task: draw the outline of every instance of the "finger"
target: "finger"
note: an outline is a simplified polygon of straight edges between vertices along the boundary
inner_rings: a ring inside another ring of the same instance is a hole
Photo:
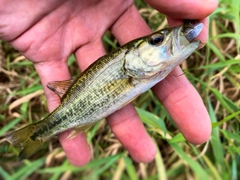
[[[169,1],[159,0],[146,0],[146,2],[150,4],[152,7],[161,12],[174,19],[202,19],[210,15],[216,8],[218,4],[218,0],[197,0],[193,1],[189,0],[173,0]]]
[[[43,18],[45,15],[50,13],[64,2],[60,1],[41,1],[33,0],[29,1],[23,0],[18,0],[17,2],[15,1],[1,1],[0,12],[0,23],[1,21],[0,29],[0,33],[1,39],[5,40],[6,41],[11,41],[16,38],[20,36],[24,32]],[[34,11],[32,11],[33,7],[33,3],[34,5]],[[12,32],[10,33],[3,33],[5,32]]]
[[[59,139],[64,150],[68,159],[69,159],[70,163],[76,166],[81,166],[85,165],[90,161],[91,157],[91,153],[90,148],[88,145],[85,134],[83,133],[78,134],[72,138],[69,139],[68,137],[71,132],[71,129],[60,134],[59,135]]]
[[[107,118],[107,120],[113,132],[118,139],[120,141],[130,154],[133,159],[138,162],[146,162],[144,163],[150,162],[154,159],[156,152],[156,147],[152,140],[148,134],[137,113],[133,105],[132,104],[128,104],[128,105],[124,107],[120,110],[111,115]]]
[[[35,63],[35,67],[41,79],[42,84],[44,89],[48,104],[49,110],[52,111],[59,106],[60,102],[60,100],[58,96],[47,88],[47,83],[53,81],[60,81],[70,79],[70,76],[67,65],[65,61],[48,61],[40,63]],[[62,134],[59,135],[59,139],[61,144],[63,148],[66,153],[66,155],[71,163],[77,166],[80,166],[85,164],[90,160],[91,156],[90,150],[86,141],[84,134],[80,134],[75,137],[71,139],[66,139],[67,135],[71,132],[67,131]],[[79,144],[77,145],[76,145],[72,142],[76,142]],[[74,154],[75,156],[72,155]]]
[[[76,51],[75,54],[77,61],[81,70],[83,71],[90,65],[100,57],[106,54],[104,47],[102,43],[101,37],[98,37],[93,41],[83,46]]]
[[[107,119],[110,126],[113,132],[119,140],[129,152],[131,156],[135,161],[142,162],[148,162],[152,161],[155,156],[156,151],[156,147],[152,140],[146,131],[136,111],[133,106],[130,104],[125,107],[111,115]],[[131,6],[120,18],[116,23],[112,26],[111,31],[117,39],[120,44],[123,44],[133,39],[150,33],[150,30],[143,20],[134,6]]]
[[[153,87],[153,91],[156,95],[161,101],[168,112],[173,119],[177,126],[183,134],[186,139],[190,142],[194,144],[200,144],[208,140],[211,133],[211,125],[209,116],[207,111],[203,103],[201,98],[196,90],[192,85],[182,73],[183,73],[179,67],[177,67],[163,80],[155,86]]]
[[[139,14],[136,8],[133,5],[128,8],[128,9],[118,20],[111,28],[110,30],[116,38],[120,44],[124,44],[132,40],[146,35],[151,33],[151,29],[150,29],[142,18]]]

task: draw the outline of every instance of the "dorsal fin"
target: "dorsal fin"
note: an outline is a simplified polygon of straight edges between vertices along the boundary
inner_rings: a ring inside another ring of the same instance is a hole
[[[74,81],[72,78],[71,80],[59,81],[57,81],[49,82],[47,85],[48,88],[53,91],[61,98],[63,97],[63,96],[69,88],[73,82]]]

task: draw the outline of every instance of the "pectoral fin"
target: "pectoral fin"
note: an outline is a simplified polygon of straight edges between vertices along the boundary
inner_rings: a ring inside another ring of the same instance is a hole
[[[59,81],[49,82],[47,85],[48,88],[53,91],[61,98],[63,97],[63,96],[69,88],[73,82],[74,81],[72,78],[71,80],[61,81]]]

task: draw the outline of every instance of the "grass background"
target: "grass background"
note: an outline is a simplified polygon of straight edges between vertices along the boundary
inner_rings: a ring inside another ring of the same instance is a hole
[[[115,180],[122,179],[147,179],[151,180],[162,179],[240,179],[240,173],[240,83],[240,0],[221,0],[218,9],[209,17],[210,23],[209,30],[210,38],[206,46],[192,55],[189,59],[182,64],[185,74],[200,94],[209,112],[212,123],[212,134],[208,142],[202,145],[194,146],[185,141],[182,135],[177,129],[165,109],[150,91],[140,96],[134,103],[139,114],[146,128],[155,141],[158,149],[154,162],[147,164],[133,162],[121,145],[111,132],[105,121],[101,121],[87,132],[88,141],[93,151],[93,160],[84,167],[75,167],[70,165],[56,138],[48,143],[29,160],[17,161],[17,150],[8,144],[0,144],[0,179],[10,179],[14,180],[35,179],[63,180],[70,179],[111,179]],[[13,49],[5,42],[1,42],[0,49],[0,135],[26,124],[40,119],[48,114],[46,101],[42,89],[39,78],[32,64],[19,53]],[[156,30],[167,25],[165,16],[152,9],[140,0],[135,0],[136,4],[141,14],[152,29]],[[103,38],[106,49],[110,51],[118,46],[116,42],[108,32]],[[79,72],[74,56],[69,56],[69,65],[72,75],[76,77]]]

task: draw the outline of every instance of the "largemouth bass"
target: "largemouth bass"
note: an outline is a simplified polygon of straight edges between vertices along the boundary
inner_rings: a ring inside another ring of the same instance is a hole
[[[195,39],[202,30],[203,23],[196,23],[194,24],[188,23],[181,26],[160,30],[152,34],[132,41],[115,50],[115,51],[100,58],[87,69],[73,82],[69,81],[59,82],[51,82],[48,86],[60,96],[62,101],[58,108],[57,108],[44,119],[12,132],[6,134],[3,138],[12,144],[20,150],[19,158],[26,158],[33,154],[41,145],[55,135],[72,128],[79,128],[83,129],[96,122],[106,117],[122,107],[166,77],[169,73],[195,50],[199,47],[200,41]]]

